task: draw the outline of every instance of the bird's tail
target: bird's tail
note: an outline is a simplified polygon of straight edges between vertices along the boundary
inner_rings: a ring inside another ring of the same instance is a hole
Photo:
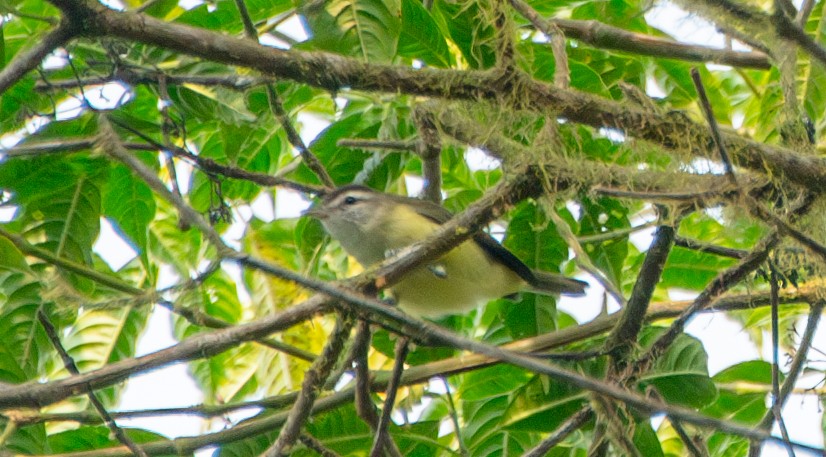
[[[585,289],[589,286],[587,282],[581,281],[576,279],[568,278],[562,275],[538,271],[533,271],[533,279],[530,283],[531,291],[538,293],[551,294],[562,294],[574,296],[580,296],[585,294]]]

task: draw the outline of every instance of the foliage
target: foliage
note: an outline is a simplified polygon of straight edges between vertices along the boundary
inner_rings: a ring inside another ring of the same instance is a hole
[[[436,186],[446,208],[457,213],[520,178],[523,186],[499,198],[490,232],[529,267],[587,279],[589,294],[572,300],[527,292],[436,323],[454,335],[490,344],[529,344],[535,361],[602,384],[592,387],[523,366],[492,362],[431,341],[385,315],[368,315],[375,327],[367,364],[383,387],[400,334],[415,337],[406,364],[413,386],[403,377],[389,434],[403,456],[519,456],[551,437],[559,439],[550,456],[621,455],[632,445],[640,455],[685,455],[688,451],[676,427],[685,426],[709,456],[745,455],[749,440],[725,424],[756,427],[766,415],[773,370],[770,360],[744,360],[733,366],[708,368],[711,351],[747,352],[749,348],[723,347],[725,335],[699,339],[678,331],[664,348],[678,303],[651,305],[658,319],[641,322],[624,355],[605,345],[620,319],[599,281],[629,298],[633,289],[644,302],[667,301],[672,293],[730,293],[729,309],[709,307],[717,319],[737,321],[759,348],[775,323],[768,307],[767,273],[773,266],[783,279],[780,348],[805,357],[802,326],[821,280],[816,258],[789,242],[770,258],[796,258],[800,264],[760,261],[732,280],[743,253],[758,249],[777,224],[755,210],[758,204],[792,225],[800,197],[820,198],[826,165],[813,159],[826,127],[826,77],[821,60],[771,31],[746,31],[757,51],[717,51],[681,42],[664,58],[661,47],[674,31],[645,14],[652,2],[629,0],[603,2],[451,0],[211,1],[133,0],[102,5],[85,0],[16,0],[0,4],[0,141],[8,148],[0,151],[0,418],[0,450],[26,455],[99,455],[120,443],[97,418],[83,385],[46,399],[4,398],[4,389],[47,389],[72,376],[38,319],[39,312],[57,327],[61,346],[93,383],[105,409],[116,411],[128,377],[157,368],[151,357],[137,360],[141,338],[158,338],[146,324],[160,306],[173,310],[174,355],[189,341],[204,342],[195,352],[162,363],[184,362],[203,396],[204,429],[220,430],[169,444],[170,430],[127,429],[127,435],[156,455],[188,454],[212,446],[218,456],[259,456],[276,441],[311,365],[327,344],[336,313],[312,312],[269,335],[227,342],[226,331],[288,314],[314,294],[304,285],[244,262],[250,258],[329,283],[363,272],[317,222],[296,214],[330,183],[308,157],[314,157],[336,186],[354,182],[397,194],[417,194],[420,186]],[[315,387],[318,409],[300,426],[303,433],[339,455],[368,455],[376,435],[352,402],[352,361],[340,354],[334,377]],[[719,151],[708,138],[690,69],[696,66],[738,167],[736,192],[722,176]],[[637,232],[649,222],[676,226],[678,237],[647,295],[643,290],[649,237]],[[610,392],[619,389],[670,411],[687,411],[718,422],[650,421],[650,410],[626,404]],[[824,2],[817,2],[801,27],[817,43],[824,42]],[[691,13],[725,30],[737,30],[737,18],[700,9]],[[821,213],[816,212],[800,230],[816,244],[824,241]],[[440,150],[435,176],[421,153],[429,146]],[[560,431],[583,408],[594,413],[563,435]],[[301,439],[290,455],[317,455],[308,440]],[[753,56],[762,64],[730,63],[732,54]],[[100,375],[136,361],[140,362],[117,377]],[[376,391],[366,401],[382,409],[385,395]],[[795,380],[806,363],[778,378]],[[248,37],[250,23],[259,36],[260,46]],[[217,246],[209,231],[218,233],[228,246]],[[809,364],[810,373],[823,377],[822,366]],[[68,35],[54,33],[63,17]],[[244,406],[246,420],[229,413]],[[199,214],[213,229],[198,225]]]

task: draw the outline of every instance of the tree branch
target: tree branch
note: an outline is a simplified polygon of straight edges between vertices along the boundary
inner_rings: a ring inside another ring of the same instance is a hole
[[[310,415],[319,390],[329,376],[350,334],[353,324],[352,318],[340,315],[336,322],[335,327],[320,355],[305,373],[301,390],[291,409],[286,421],[274,443],[261,455],[264,457],[280,457],[291,448],[299,437],[302,427]]]
[[[569,435],[581,427],[593,417],[593,411],[590,407],[586,406],[570,416],[548,437],[533,448],[524,453],[522,457],[541,457],[546,456],[551,449],[563,441]]]
[[[633,54],[697,62],[710,62],[737,67],[767,69],[771,67],[768,56],[761,52],[738,52],[695,45],[690,45],[648,35],[631,32],[593,20],[586,21],[556,18],[545,20],[529,5],[521,0],[509,0],[512,6],[539,30],[549,37],[554,34],[553,28],[558,28],[568,37],[598,48],[627,52]]]
[[[65,44],[78,34],[79,30],[75,27],[73,23],[64,20],[55,28],[44,36],[34,40],[32,47],[25,51],[18,53],[0,72],[0,94],[5,93],[8,89],[22,78],[29,72],[37,68],[46,57],[57,48]]]
[[[635,345],[647,312],[650,301],[657,284],[660,280],[666,260],[672,248],[676,231],[674,227],[666,225],[660,225],[655,232],[652,243],[647,251],[628,302],[623,310],[619,321],[609,336],[604,346],[611,354],[614,373],[621,371],[631,350]]]
[[[147,457],[143,450],[134,443],[116,423],[97,396],[91,386],[87,385],[84,390],[86,395],[91,403],[114,437],[131,451],[135,456],[142,457]],[[75,362],[62,345],[56,329],[42,310],[43,309],[37,309],[37,317],[49,339],[57,351],[61,358],[67,371],[74,376],[80,375],[80,373]]]
[[[69,17],[82,19],[83,33],[96,36],[114,36],[143,43],[150,44],[223,63],[253,68],[273,76],[290,79],[334,91],[345,89],[405,93],[462,100],[490,100],[499,103],[509,100],[523,108],[562,117],[572,122],[593,126],[619,129],[628,135],[658,143],[666,147],[690,151],[711,143],[708,130],[680,115],[663,115],[573,90],[561,89],[539,83],[520,73],[511,76],[514,84],[508,87],[522,87],[525,97],[502,93],[501,76],[498,72],[442,70],[430,68],[412,69],[386,65],[374,65],[329,54],[281,50],[183,25],[169,23],[131,12],[116,12],[89,0],[51,0],[55,5],[64,10]],[[799,154],[790,150],[758,143],[731,133],[724,133],[722,137],[736,164],[776,176],[781,175],[816,192],[826,191],[826,162],[822,158]]]

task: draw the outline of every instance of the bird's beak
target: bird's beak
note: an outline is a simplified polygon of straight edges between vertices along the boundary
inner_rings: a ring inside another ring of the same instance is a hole
[[[321,208],[317,206],[313,206],[303,212],[302,215],[305,216],[310,217],[321,220],[327,217],[327,213]]]

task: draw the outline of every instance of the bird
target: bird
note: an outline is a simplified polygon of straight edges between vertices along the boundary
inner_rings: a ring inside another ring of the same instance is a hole
[[[522,291],[550,294],[583,295],[588,283],[556,274],[532,270],[485,231],[480,231],[430,264],[418,267],[405,274],[390,290],[399,308],[416,317],[437,318],[453,314],[462,314],[494,299],[514,295]],[[431,235],[453,216],[448,210],[433,202],[376,191],[366,186],[352,184],[337,188],[326,194],[303,214],[319,220],[331,237],[337,240],[344,250],[365,267],[369,267]]]

